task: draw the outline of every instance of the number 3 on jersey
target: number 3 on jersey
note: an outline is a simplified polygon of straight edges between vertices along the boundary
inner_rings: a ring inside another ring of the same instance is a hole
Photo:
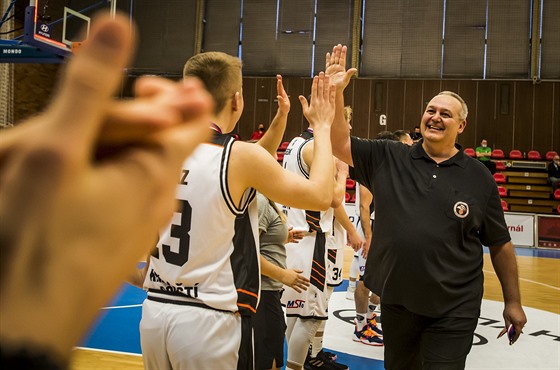
[[[178,266],[183,266],[188,260],[190,237],[189,233],[191,228],[191,222],[192,208],[188,202],[189,201],[181,200],[180,203],[182,209],[180,225],[172,224],[170,231],[170,236],[179,239],[179,247],[178,252],[171,251],[171,246],[164,244],[162,246],[162,252],[166,262]]]

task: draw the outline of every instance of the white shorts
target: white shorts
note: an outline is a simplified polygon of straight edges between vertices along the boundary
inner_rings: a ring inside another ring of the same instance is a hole
[[[357,265],[358,263],[360,277],[363,277],[365,270],[366,260],[367,259],[362,256],[362,252],[363,248],[360,248],[358,251],[354,252],[354,257],[352,258],[356,259]]]
[[[282,304],[286,309],[286,316],[291,317],[309,318],[324,319],[328,317],[326,312],[323,310],[324,304],[318,304],[319,301],[326,301],[326,286],[321,290],[312,283],[307,290],[300,293],[289,287],[285,286],[281,299]],[[302,274],[310,280],[313,260],[313,254],[315,246],[315,234],[306,236],[297,243],[290,243],[286,244],[286,251],[287,257],[286,261],[288,269],[298,269],[303,271]]]
[[[236,369],[238,365],[240,348],[242,340],[242,318],[238,314],[193,306],[163,303],[146,299],[143,304],[140,326],[141,344],[145,370],[200,369],[206,368],[219,369]]]
[[[365,269],[366,262],[366,258],[362,257],[362,249],[361,247],[358,251],[354,252],[354,258],[358,260],[357,261],[359,268],[360,277],[363,277]],[[361,219],[359,219],[356,227],[359,234],[362,239],[365,240],[365,236],[361,225]],[[374,224],[374,220],[370,220],[371,224],[372,232],[373,233]],[[371,249],[371,244],[370,247]]]
[[[342,273],[344,260],[344,249],[327,249],[327,256],[326,267],[327,269],[326,282],[328,286],[339,286],[343,281]]]

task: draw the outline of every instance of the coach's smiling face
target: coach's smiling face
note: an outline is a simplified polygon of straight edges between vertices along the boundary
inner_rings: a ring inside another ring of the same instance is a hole
[[[453,97],[448,95],[437,95],[428,104],[421,120],[421,131],[426,145],[444,148],[453,148],[458,135],[463,132],[466,125],[466,120],[460,117],[461,107],[461,103]]]

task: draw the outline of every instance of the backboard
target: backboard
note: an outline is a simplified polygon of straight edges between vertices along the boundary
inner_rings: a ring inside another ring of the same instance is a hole
[[[29,7],[26,9],[25,30],[25,34],[24,41],[29,44],[37,46],[59,55],[64,55],[70,53],[78,44],[88,38],[91,19],[94,13],[104,9],[114,12],[116,8],[116,0],[32,0]]]

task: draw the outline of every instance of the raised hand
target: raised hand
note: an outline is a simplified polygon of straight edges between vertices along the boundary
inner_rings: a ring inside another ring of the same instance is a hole
[[[304,115],[313,129],[323,128],[325,125],[328,129],[332,124],[335,112],[335,86],[330,83],[330,78],[322,72],[320,72],[319,76],[314,76],[311,93],[311,102],[307,102],[306,98],[300,95],[299,98]]]
[[[289,98],[284,88],[282,81],[282,77],[281,75],[277,75],[277,91],[278,109],[279,113],[287,115],[289,113],[291,105],[290,102]]]
[[[341,91],[345,89],[348,84],[352,76],[357,72],[357,68],[351,68],[346,71],[347,46],[343,46],[339,44],[334,46],[332,52],[326,54],[326,62],[325,73],[331,78],[330,83],[336,86],[337,91]]]
[[[3,339],[51,349],[63,364],[98,312],[98,308],[107,301],[153,244],[158,231],[170,218],[176,205],[175,190],[183,161],[210,133],[208,126],[212,106],[211,99],[199,81],[192,80],[185,84],[153,79],[151,85],[140,87],[139,99],[117,103],[111,98],[119,85],[123,69],[132,51],[133,35],[128,19],[117,15],[114,21],[108,15],[93,21],[89,38],[68,64],[58,93],[45,112],[2,132],[0,143],[0,237],[2,244],[2,297],[0,333]],[[101,157],[96,156],[104,145],[113,149]],[[40,282],[40,289],[26,289]]]

